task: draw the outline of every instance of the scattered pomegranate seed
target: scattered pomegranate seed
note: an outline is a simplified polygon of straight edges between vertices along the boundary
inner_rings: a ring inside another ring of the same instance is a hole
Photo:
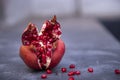
[[[48,73],[46,74],[51,74],[52,72],[52,71],[48,69],[46,72]]]
[[[75,73],[73,71],[69,71],[71,72],[68,72],[68,76],[73,76]]]
[[[77,75],[80,75],[80,71],[75,71],[76,76]]]
[[[43,79],[47,78],[47,75],[46,74],[42,74],[41,77]]]
[[[70,64],[69,68],[75,68],[75,64]]]
[[[65,68],[61,68],[62,73],[63,72],[67,72],[67,69]]]
[[[93,72],[93,68],[88,68],[88,72]]]
[[[114,71],[116,74],[120,74],[120,70],[119,69],[115,69]]]
[[[67,80],[74,80],[74,77],[69,77],[69,79]]]

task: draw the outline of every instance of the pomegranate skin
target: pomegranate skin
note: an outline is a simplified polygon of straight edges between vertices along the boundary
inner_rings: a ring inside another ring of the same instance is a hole
[[[40,68],[38,64],[37,54],[36,56],[35,52],[34,54],[30,46],[26,46],[22,45],[20,48],[20,53],[19,54],[22,59],[27,66],[32,69],[36,70],[40,70]],[[64,43],[60,38],[57,42],[55,51],[53,53],[51,60],[51,62],[48,68],[51,69],[57,66],[61,60],[64,54],[65,50],[65,44]]]

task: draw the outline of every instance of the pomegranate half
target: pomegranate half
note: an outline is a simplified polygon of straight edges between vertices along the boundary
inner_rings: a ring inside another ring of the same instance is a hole
[[[40,33],[38,30],[35,25],[35,24],[30,23],[26,29],[24,31],[22,35],[22,44],[20,48],[20,56],[23,60],[27,66],[33,69],[39,70],[48,69],[54,68],[59,63],[63,56],[65,51],[65,46],[64,42],[60,39],[61,34],[62,34],[60,26],[61,25],[57,22],[56,17],[55,15],[51,20],[46,20],[43,25],[40,31]]]

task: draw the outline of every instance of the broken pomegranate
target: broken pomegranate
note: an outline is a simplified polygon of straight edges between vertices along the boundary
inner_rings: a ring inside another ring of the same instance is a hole
[[[53,20],[46,20],[42,27],[42,28],[39,32],[35,25],[35,24],[30,23],[26,29],[24,31],[22,35],[22,44],[23,44],[20,49],[20,56],[23,60],[27,66],[33,69],[41,70],[45,69],[49,69],[53,68],[59,63],[62,58],[63,54],[64,56],[65,47],[64,43],[60,38],[62,32],[61,31],[60,24],[57,22],[56,17],[55,15],[52,19]]]

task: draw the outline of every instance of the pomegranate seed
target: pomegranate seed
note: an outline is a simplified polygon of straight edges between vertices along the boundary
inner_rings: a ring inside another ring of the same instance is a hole
[[[42,74],[41,77],[43,79],[47,78],[47,75],[46,74]]]
[[[43,52],[44,52],[44,48],[42,47],[40,47],[40,51]]]
[[[68,67],[71,68],[75,68],[75,66],[76,65],[72,64]]]
[[[62,73],[63,72],[67,72],[67,69],[65,68],[61,68]]]
[[[77,75],[80,75],[80,71],[75,71],[76,76]]]
[[[120,70],[119,69],[115,69],[114,71],[116,74],[120,74]]]
[[[30,45],[30,42],[28,41],[24,41],[23,44],[26,45]]]
[[[73,71],[69,71],[71,72],[68,72],[68,76],[73,76],[75,73]]]
[[[49,51],[47,51],[46,55],[49,57],[51,57],[51,54],[53,54]]]
[[[32,41],[34,42],[30,43],[36,47],[41,47],[41,46],[38,42],[34,41]]]
[[[67,80],[74,80],[74,77],[69,77],[69,79]]]
[[[59,31],[58,30],[57,35],[61,35],[61,31]]]
[[[56,24],[53,28],[54,30],[58,29],[58,26]]]
[[[42,61],[45,65],[46,63],[46,55],[42,54]]]
[[[46,72],[48,73],[46,74],[51,74],[52,72],[52,71],[48,69]]]
[[[47,48],[51,49],[52,47],[53,46],[49,44],[48,46],[47,44]]]
[[[33,34],[33,38],[37,38],[37,35],[35,34]]]
[[[88,68],[88,72],[93,72],[93,68]]]

